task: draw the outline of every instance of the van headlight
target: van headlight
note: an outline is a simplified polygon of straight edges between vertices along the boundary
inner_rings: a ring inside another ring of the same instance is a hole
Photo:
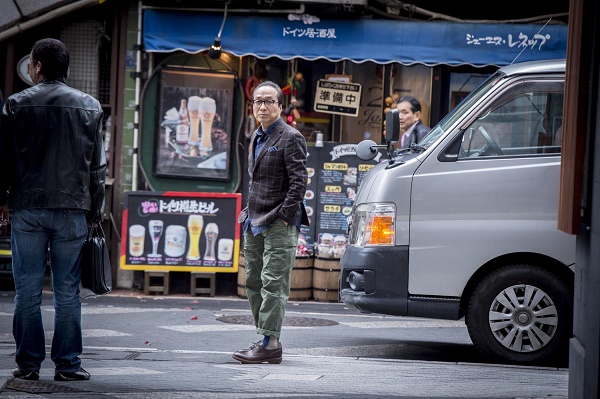
[[[355,209],[351,219],[351,223],[349,240],[349,244],[357,247],[376,246],[393,246],[395,242],[395,218],[396,208],[394,203],[367,203],[358,205]]]

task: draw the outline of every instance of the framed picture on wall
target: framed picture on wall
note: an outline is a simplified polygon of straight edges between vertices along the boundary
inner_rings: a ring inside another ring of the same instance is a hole
[[[156,176],[211,180],[231,180],[233,111],[236,75],[232,73],[214,71],[208,72],[178,68],[161,68],[160,73],[158,128],[156,134],[153,172]]]

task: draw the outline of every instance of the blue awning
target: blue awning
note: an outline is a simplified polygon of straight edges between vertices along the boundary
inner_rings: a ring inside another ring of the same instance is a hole
[[[309,60],[324,59],[331,61],[350,60],[357,63],[368,61],[383,64],[397,62],[405,65],[420,64],[431,66],[442,64],[450,65],[501,66],[511,64],[514,60],[523,61],[566,58],[567,25],[503,24],[474,24],[443,22],[415,22],[384,20],[323,20],[306,24],[303,20],[290,20],[287,15],[262,17],[230,15],[227,19],[221,35],[222,50],[238,56],[252,55],[262,59],[276,57],[286,60],[297,58]],[[190,53],[206,51],[213,42],[221,27],[223,16],[216,14],[155,10],[144,10],[143,38],[145,50],[149,52],[171,52],[179,50]]]

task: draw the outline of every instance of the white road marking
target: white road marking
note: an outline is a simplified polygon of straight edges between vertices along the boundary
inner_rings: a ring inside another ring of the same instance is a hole
[[[274,380],[295,381],[315,381],[322,377],[321,375],[310,375],[290,374],[268,374],[261,379],[266,380]]]
[[[159,374],[163,374],[167,372],[164,372],[146,368],[130,367],[85,367],[86,371],[87,371],[93,376],[108,376],[115,375],[119,376],[126,375],[138,375]],[[40,375],[44,377],[49,376],[54,376],[54,368],[43,367],[40,371]],[[11,375],[13,369],[9,369],[1,370],[0,368],[0,372],[3,376],[6,375]]]
[[[244,330],[255,330],[255,327],[250,325],[222,324],[224,325],[190,325],[168,326],[158,326],[158,328],[161,328],[174,331],[186,333],[207,332],[237,331]]]
[[[127,336],[131,336],[132,334],[117,331],[113,330],[99,329],[84,329],[83,331],[82,329],[83,336],[84,338],[99,337],[108,337]]]
[[[139,313],[166,312],[191,312],[191,309],[179,308],[151,308],[129,307],[88,307],[82,306],[82,315],[95,314],[116,314]],[[53,312],[55,309],[47,309]]]
[[[131,336],[132,334],[122,332],[113,330],[97,329],[85,329],[81,331],[84,338],[91,338],[112,337],[127,336]],[[0,342],[14,342],[12,333],[0,333]],[[53,336],[53,331],[46,331],[45,336],[47,340],[51,340]]]
[[[95,376],[99,376],[101,375],[105,376],[116,375],[136,375],[159,374],[164,374],[165,372],[150,369],[133,367],[118,367],[96,368],[86,368],[86,372],[87,370],[91,375]]]
[[[255,326],[250,325],[228,324],[224,324],[222,325],[190,325],[168,326],[157,326],[160,328],[185,333],[212,332],[239,331],[244,331],[248,330],[253,331],[255,330]],[[286,330],[293,329],[310,329],[315,328],[312,326],[303,327],[297,326],[285,326]]]

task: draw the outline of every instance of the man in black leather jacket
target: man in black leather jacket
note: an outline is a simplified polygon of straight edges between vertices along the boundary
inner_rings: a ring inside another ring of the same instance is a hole
[[[10,208],[12,264],[16,294],[13,324],[13,334],[16,344],[16,369],[12,371],[15,378],[38,380],[42,361],[46,357],[44,328],[40,309],[47,255],[49,251],[55,313],[51,357],[55,367],[54,379],[58,381],[86,380],[91,376],[81,366],[82,341],[81,318],[81,305],[79,295],[80,273],[80,252],[88,231],[88,222],[99,218],[104,206],[106,163],[102,137],[102,124],[103,112],[98,100],[66,85],[69,62],[69,54],[65,44],[55,39],[42,39],[35,43],[30,54],[29,74],[35,86],[7,98],[0,121],[0,213],[6,216]]]

